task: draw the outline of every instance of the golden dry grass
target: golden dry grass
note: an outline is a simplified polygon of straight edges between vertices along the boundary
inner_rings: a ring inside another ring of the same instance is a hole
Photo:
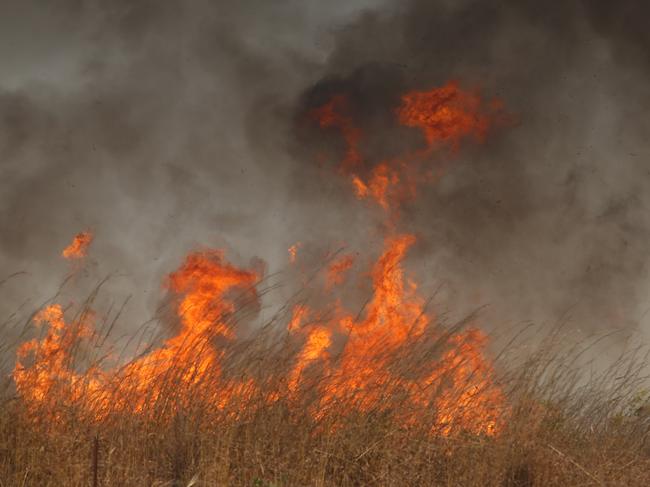
[[[650,486],[650,420],[643,391],[644,362],[638,351],[628,352],[597,374],[585,374],[589,363],[581,359],[592,352],[593,342],[561,347],[562,330],[556,330],[532,350],[521,345],[523,335],[507,346],[497,362],[500,383],[507,397],[508,419],[497,436],[469,434],[459,430],[448,436],[431,434],[434,415],[421,413],[418,423],[406,425],[396,419],[405,415],[398,388],[391,389],[377,406],[361,413],[351,413],[347,404],[328,404],[330,415],[314,418],[315,396],[305,392],[298,402],[289,398],[267,401],[268,397],[281,389],[286,368],[295,351],[272,339],[267,327],[255,337],[231,347],[225,360],[229,376],[266,378],[254,394],[244,396],[219,409],[200,392],[213,387],[208,376],[195,391],[184,388],[174,376],[160,375],[162,395],[148,406],[146,414],[113,413],[100,422],[86,421],[83,404],[51,401],[42,414],[29,415],[10,378],[5,380],[0,407],[0,486],[89,486],[95,481],[102,486],[205,486],[209,485],[286,486],[438,485],[443,486]],[[408,364],[431,359],[434,349],[410,350]],[[80,347],[76,354],[87,362],[89,353]],[[11,356],[9,339],[2,357]],[[52,410],[58,414],[58,422],[51,419]]]

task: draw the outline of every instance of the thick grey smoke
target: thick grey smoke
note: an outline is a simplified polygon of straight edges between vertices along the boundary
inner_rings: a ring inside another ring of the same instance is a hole
[[[346,2],[346,7],[321,5],[317,2],[244,2],[66,1],[49,4],[21,0],[2,2],[0,9],[0,54],[3,67],[0,84],[0,279],[18,270],[29,273],[4,284],[1,311],[8,313],[29,298],[34,306],[54,293],[69,267],[58,255],[76,232],[90,227],[97,235],[90,254],[92,276],[116,273],[106,294],[114,294],[116,301],[135,292],[130,308],[141,321],[161,297],[160,279],[179,264],[184,254],[198,246],[229,248],[229,257],[241,265],[257,254],[271,263],[286,262],[288,246],[299,237],[291,232],[290,210],[293,204],[285,188],[291,161],[280,144],[270,143],[262,154],[246,132],[265,106],[289,105],[306,85],[312,83],[328,50],[328,33],[370,2]],[[286,135],[276,125],[263,127],[268,141],[279,140]]]
[[[462,150],[438,185],[420,188],[420,197],[404,209],[403,229],[420,235],[411,263],[417,263],[424,293],[445,282],[450,305],[465,309],[488,303],[496,320],[553,319],[568,311],[586,326],[619,326],[639,321],[646,308],[647,236],[650,230],[648,184],[649,35],[644,24],[648,11],[642,2],[568,1],[551,5],[532,1],[395,1],[321,2],[97,1],[67,0],[46,5],[30,1],[3,2],[0,89],[0,277],[22,269],[30,273],[12,286],[4,284],[0,311],[10,310],[29,296],[37,301],[55,289],[68,265],[57,256],[75,232],[89,227],[96,232],[94,275],[118,272],[109,291],[119,297],[135,292],[131,313],[144,318],[160,297],[160,280],[195,246],[226,247],[235,263],[245,264],[257,254],[275,271],[286,262],[286,248],[297,240],[354,247],[380,239],[377,210],[357,202],[338,175],[315,166],[310,142],[301,137],[297,119],[326,91],[337,87],[359,96],[381,152],[394,150],[414,133],[396,135],[381,122],[402,89],[429,89],[452,79],[502,101],[519,122],[494,134],[483,146]]]
[[[635,326],[647,310],[648,237],[650,233],[650,180],[647,113],[650,108],[650,35],[644,21],[650,13],[650,6],[643,2],[569,1],[550,4],[533,1],[414,1],[397,3],[392,10],[368,13],[342,30],[327,63],[326,76],[305,93],[299,113],[308,111],[337,89],[353,100],[357,122],[374,130],[366,151],[377,151],[376,140],[405,140],[394,128],[382,129],[382,120],[404,90],[432,88],[454,79],[470,89],[479,87],[487,98],[498,96],[519,123],[492,135],[485,145],[467,149],[451,161],[445,177],[435,186],[422,189],[419,198],[406,208],[402,228],[421,235],[417,256],[427,277],[447,283],[448,298],[459,310],[490,303],[494,320],[556,320],[568,314],[578,325],[594,329]],[[383,157],[390,157],[390,146],[384,149]],[[323,134],[323,141],[329,142],[331,134]]]

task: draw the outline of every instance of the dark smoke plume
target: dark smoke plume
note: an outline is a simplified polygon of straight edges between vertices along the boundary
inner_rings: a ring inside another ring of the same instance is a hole
[[[406,136],[385,123],[386,113],[397,106],[396,99],[403,91],[441,86],[451,78],[470,88],[478,87],[487,97],[498,96],[519,123],[492,135],[484,146],[466,149],[450,162],[446,175],[437,185],[422,189],[420,197],[405,209],[403,228],[421,235],[418,257],[428,276],[449,284],[451,302],[462,308],[490,304],[496,319],[556,320],[568,313],[579,325],[591,328],[622,327],[639,321],[646,310],[648,237],[650,232],[648,137],[650,34],[645,24],[650,8],[645,2],[574,1],[547,3],[532,1],[415,1],[395,3],[391,8],[363,15],[340,32],[335,47],[327,62],[323,78],[302,95],[297,119],[337,91],[351,98],[357,121],[373,135],[364,149],[371,160],[387,159]],[[307,142],[312,154],[332,145],[332,133],[322,133],[320,139],[312,134]]]
[[[362,124],[372,133],[365,148],[373,157],[386,157],[418,142],[418,135],[391,122],[390,113],[403,90],[437,87],[451,79],[502,101],[518,123],[492,133],[484,145],[462,147],[439,184],[420,187],[419,197],[403,208],[402,229],[421,236],[410,261],[426,291],[444,282],[450,308],[469,309],[488,303],[494,320],[554,320],[568,311],[581,326],[604,327],[636,324],[645,313],[649,203],[648,134],[650,35],[644,23],[650,12],[645,2],[566,1],[560,2],[463,0],[323,2],[183,2],[67,0],[46,5],[34,1],[3,2],[1,17],[3,72],[0,81],[0,278],[25,269],[20,285],[4,286],[0,311],[12,310],[28,296],[37,300],[54,290],[66,268],[57,255],[75,233],[89,227],[98,234],[92,252],[99,276],[113,271],[125,276],[111,282],[118,296],[134,292],[147,307],[131,310],[134,316],[146,316],[160,297],[160,279],[180,262],[183,254],[196,246],[227,247],[231,258],[245,265],[254,254],[266,259],[272,272],[286,263],[286,248],[297,240],[360,248],[379,239],[378,210],[356,200],[338,174],[318,167],[312,155],[324,147],[332,157],[339,156],[343,145],[333,134],[306,133],[299,120],[330,94],[341,90],[353,98]]]

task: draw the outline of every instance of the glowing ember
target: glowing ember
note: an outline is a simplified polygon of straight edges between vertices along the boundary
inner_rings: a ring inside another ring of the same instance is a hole
[[[83,259],[87,254],[88,249],[93,240],[93,234],[88,231],[84,231],[77,234],[72,241],[62,252],[62,256],[67,259]]]

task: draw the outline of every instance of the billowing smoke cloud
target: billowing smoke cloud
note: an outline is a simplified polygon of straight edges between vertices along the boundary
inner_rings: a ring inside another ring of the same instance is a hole
[[[570,1],[550,5],[532,1],[490,1],[310,2],[153,2],[68,0],[44,7],[36,2],[4,2],[1,55],[8,59],[0,79],[0,276],[26,269],[24,289],[5,290],[1,311],[31,295],[38,300],[57,286],[64,269],[57,256],[74,233],[89,227],[98,234],[91,252],[98,259],[97,275],[117,271],[126,277],[112,280],[117,295],[135,292],[150,308],[158,301],[160,277],[179,263],[183,254],[197,245],[229,248],[231,258],[244,264],[256,254],[276,269],[286,262],[286,248],[297,240],[358,246],[377,237],[375,209],[357,201],[335,171],[325,172],[313,162],[314,149],[337,141],[303,136],[300,117],[332,91],[342,90],[359,100],[365,125],[372,128],[372,155],[386,155],[416,141],[418,135],[406,130],[398,135],[385,120],[402,90],[436,87],[452,79],[502,101],[518,123],[495,132],[480,146],[463,148],[452,160],[444,177],[435,185],[420,188],[420,197],[403,208],[402,228],[421,236],[411,256],[427,291],[444,282],[449,304],[463,310],[487,303],[498,320],[553,319],[568,311],[587,326],[618,326],[638,320],[645,310],[648,220],[647,113],[649,106],[647,9],[642,2]]]
[[[107,2],[71,0],[45,6],[38,2],[2,2],[0,91],[0,279],[18,270],[30,273],[4,285],[1,309],[4,316],[29,297],[34,305],[54,293],[68,266],[58,256],[75,233],[88,228],[97,233],[89,258],[98,260],[93,276],[117,273],[106,291],[118,300],[131,293],[137,293],[130,307],[139,320],[148,314],[159,298],[161,277],[179,264],[184,253],[197,246],[226,247],[232,259],[243,265],[256,254],[271,262],[286,261],[286,250],[295,237],[283,228],[292,226],[285,208],[291,204],[284,188],[291,160],[278,149],[252,154],[257,142],[248,139],[246,130],[262,107],[280,103],[288,105],[312,78],[328,48],[320,37],[365,4],[361,1],[342,9],[295,1],[272,5],[265,1],[237,2]]]
[[[451,160],[445,176],[437,185],[422,189],[420,197],[405,209],[402,228],[421,235],[418,259],[427,276],[447,284],[448,297],[460,310],[489,303],[495,320],[556,320],[568,314],[579,325],[597,329],[628,326],[639,321],[646,310],[649,215],[648,131],[650,36],[644,22],[650,10],[643,2],[558,2],[552,5],[531,1],[472,1],[402,1],[391,9],[364,15],[340,32],[323,78],[304,93],[299,113],[307,112],[336,90],[356,100],[357,119],[374,133],[366,149],[374,158],[391,157],[391,147],[404,141],[404,135],[382,125],[386,113],[397,106],[398,95],[406,90],[432,88],[452,79],[471,89],[478,87],[486,97],[499,97],[518,122],[492,135],[484,145],[463,150]],[[312,144],[319,151],[332,134],[325,133]],[[390,142],[377,154],[377,140]]]

